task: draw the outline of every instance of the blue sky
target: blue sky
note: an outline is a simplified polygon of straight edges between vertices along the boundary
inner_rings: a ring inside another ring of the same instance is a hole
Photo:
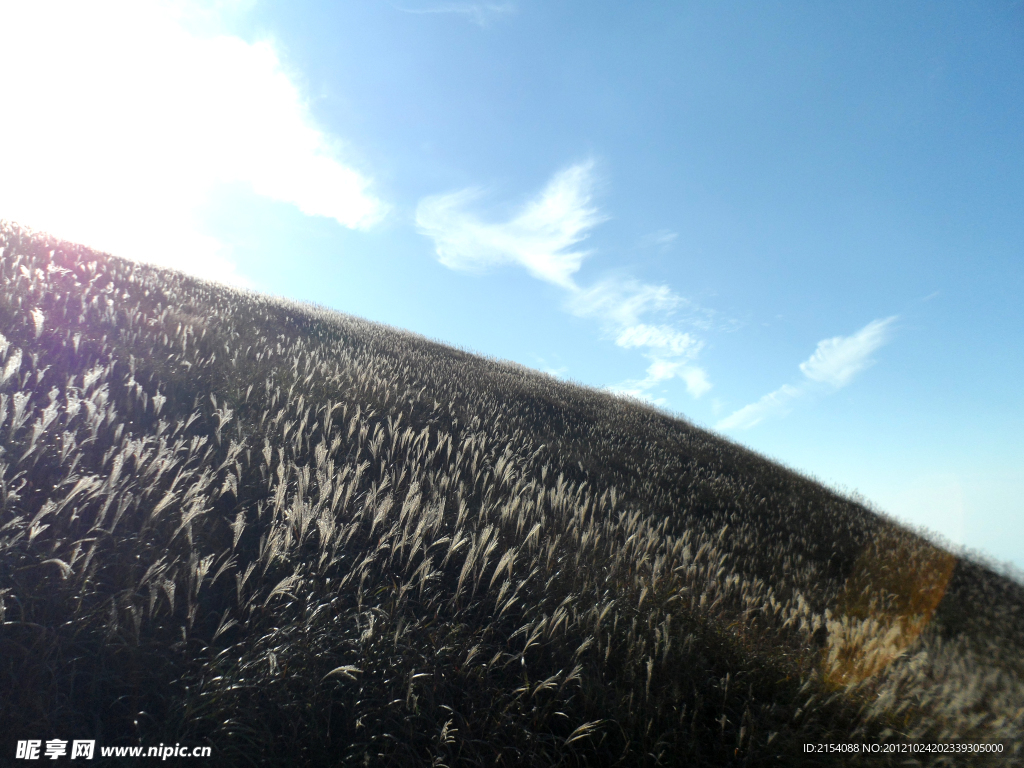
[[[44,1],[0,6],[0,25],[10,31],[0,52],[1,216],[117,253],[349,312],[593,386],[631,393],[848,492],[859,492],[883,511],[996,559],[1024,566],[1024,2],[766,3],[467,2],[438,0],[183,3],[106,0],[92,4]]]

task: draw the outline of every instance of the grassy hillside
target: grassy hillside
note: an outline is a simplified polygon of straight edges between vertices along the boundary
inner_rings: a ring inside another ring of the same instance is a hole
[[[619,765],[1024,764],[1024,587],[932,545],[815,483],[681,421],[630,402],[329,311],[236,291],[0,225],[0,722],[4,723],[0,761],[12,759],[15,739],[94,738],[101,744],[209,744],[219,765]],[[910,744],[1000,744],[1002,755],[909,753]],[[807,754],[804,744],[889,744],[898,754]]]

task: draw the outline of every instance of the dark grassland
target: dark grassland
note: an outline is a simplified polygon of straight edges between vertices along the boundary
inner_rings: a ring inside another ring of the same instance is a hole
[[[954,556],[851,501],[735,445],[644,406],[322,309],[254,295],[117,259],[0,223],[0,724],[0,761],[13,762],[15,739],[94,738],[101,744],[210,744],[216,765],[890,765],[1024,764],[1024,588],[980,565]],[[928,753],[814,755],[804,743],[888,745],[999,744],[1002,755]]]

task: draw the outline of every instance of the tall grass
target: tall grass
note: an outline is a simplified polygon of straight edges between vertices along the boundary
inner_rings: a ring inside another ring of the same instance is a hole
[[[3,223],[0,238],[0,708],[6,759],[16,738],[94,738],[105,744],[210,743],[220,764],[521,765],[1021,764],[1024,714],[1024,588],[976,563],[952,555],[863,507],[744,449],[638,404],[323,309],[241,292],[96,253]],[[1001,756],[912,754],[826,756],[805,753],[804,743],[1000,743]]]

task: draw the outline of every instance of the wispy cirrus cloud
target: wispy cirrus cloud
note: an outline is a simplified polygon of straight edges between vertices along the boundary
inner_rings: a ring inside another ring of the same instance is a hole
[[[642,316],[652,313],[673,313],[684,301],[667,286],[642,283],[633,279],[607,278],[588,287],[575,291],[568,301],[568,307],[573,314],[583,317],[599,317],[623,328],[640,324]]]
[[[657,248],[662,251],[667,250],[678,238],[678,233],[668,229],[660,229],[641,238],[638,245],[643,248]]]
[[[874,364],[871,355],[889,340],[893,323],[897,320],[897,316],[874,320],[851,336],[838,336],[820,341],[812,356],[798,366],[804,378],[798,385],[787,384],[738,410],[718,422],[716,428],[722,430],[751,428],[767,418],[784,415],[791,410],[795,401],[815,391],[833,391],[849,385],[858,374]]]
[[[0,3],[0,25],[7,33],[0,49],[0,90],[25,118],[0,120],[0,155],[4,168],[0,191],[0,210],[6,218],[122,256],[154,261],[208,277],[238,281],[228,246],[203,233],[198,213],[216,187],[242,183],[262,197],[292,205],[307,215],[332,218],[346,228],[365,229],[381,219],[388,208],[372,193],[370,180],[342,158],[335,140],[315,126],[301,92],[269,42],[252,43],[218,31],[220,14],[244,10],[247,3],[221,2],[212,6],[157,0],[99,0],[85,4],[69,0],[40,0],[30,3]]]
[[[838,389],[849,384],[856,375],[874,363],[869,356],[888,340],[891,325],[896,320],[894,316],[873,321],[852,336],[846,337],[835,337],[821,341],[810,358],[799,366],[802,373],[810,380],[827,384]]]
[[[802,397],[805,391],[802,387],[787,384],[774,391],[763,396],[757,401],[741,408],[717,423],[716,428],[720,430],[739,429],[745,429],[755,426],[769,416],[783,415],[790,410],[792,401]]]
[[[681,332],[667,325],[649,325],[641,323],[624,328],[615,339],[617,345],[626,348],[647,348],[662,351],[667,354],[678,355],[690,354],[700,346],[689,333]]]
[[[508,263],[521,265],[534,277],[572,291],[578,290],[574,278],[588,252],[575,247],[588,236],[590,230],[605,219],[592,203],[593,163],[589,161],[568,167],[555,175],[538,197],[528,202],[516,216],[505,222],[485,222],[466,209],[484,195],[478,188],[424,198],[417,207],[416,221],[419,232],[434,239],[437,256],[442,264],[456,270],[479,271],[489,267]]]
[[[651,394],[655,388],[674,378],[682,379],[690,396],[699,398],[712,388],[706,372],[694,362],[705,343],[689,331],[683,331],[669,322],[683,315],[684,324],[693,329],[704,329],[707,313],[664,285],[656,285],[629,279],[608,279],[574,292],[566,302],[567,309],[576,316],[597,319],[607,335],[620,347],[627,349],[640,349],[650,362],[645,377],[627,380],[611,387],[613,391],[662,404],[666,401]],[[662,322],[645,322],[648,317]]]
[[[433,239],[438,260],[452,270],[478,271],[505,264],[520,265],[536,278],[566,290],[565,308],[574,315],[597,320],[604,334],[622,349],[639,349],[650,362],[646,376],[613,386],[613,390],[657,402],[650,390],[676,377],[683,381],[689,393],[698,398],[712,387],[705,372],[693,362],[704,343],[675,324],[683,314],[689,327],[701,329],[704,312],[666,287],[628,279],[606,279],[586,287],[578,284],[576,277],[590,251],[579,247],[593,228],[607,219],[593,202],[594,163],[590,160],[567,167],[555,174],[542,191],[506,221],[491,222],[483,220],[470,209],[484,194],[475,188],[424,198],[417,207],[416,221],[419,232]]]
[[[689,394],[697,399],[713,388],[704,369],[694,364],[687,358],[674,359],[654,354],[646,355],[651,362],[647,369],[645,378],[630,379],[610,387],[611,391],[650,402],[656,405],[667,405],[667,399],[653,395],[655,388],[674,378],[678,378],[682,380]]]
[[[494,19],[511,14],[516,11],[516,6],[512,3],[466,2],[459,2],[425,3],[417,4],[407,3],[395,6],[399,10],[407,13],[418,14],[450,14],[464,17],[480,27],[487,27]]]

